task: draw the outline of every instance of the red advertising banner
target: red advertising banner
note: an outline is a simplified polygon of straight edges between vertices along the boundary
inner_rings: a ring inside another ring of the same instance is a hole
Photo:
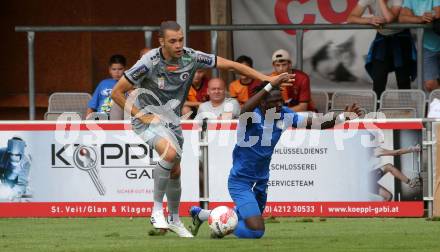
[[[423,188],[421,176],[421,153],[420,149],[422,124],[420,120],[354,121],[331,130],[286,130],[275,149],[269,169],[271,174],[268,183],[268,200],[264,214],[268,216],[318,216],[341,217],[423,217]],[[132,132],[130,125],[121,123],[106,123],[2,122],[0,126],[0,153],[8,153],[7,149],[15,140],[22,144],[22,159],[13,167],[7,162],[0,163],[0,217],[141,217],[150,216],[153,198],[153,171],[157,157],[149,147]],[[232,151],[236,143],[237,121],[208,123],[209,200],[211,208],[220,205],[232,205],[227,186],[227,178],[232,165]],[[182,123],[183,135],[185,140],[182,158],[182,201],[180,213],[187,217],[190,206],[197,205],[200,199],[199,191],[200,127],[195,123]],[[95,174],[88,172],[80,155],[84,149],[88,151]],[[406,150],[404,155],[396,156],[377,155],[377,151],[392,150]]]
[[[424,213],[424,206],[423,201],[414,201],[412,202],[268,202],[264,212],[264,216],[285,217],[422,217]],[[210,208],[214,208],[217,206],[226,205],[233,206],[233,204],[229,202],[216,202],[210,204]]]
[[[23,203],[4,203],[0,204],[0,218],[33,217],[147,217],[151,216],[151,212],[153,206],[152,202],[27,202]],[[198,202],[181,202],[180,209],[181,216],[189,216],[189,210],[191,206],[198,204]]]

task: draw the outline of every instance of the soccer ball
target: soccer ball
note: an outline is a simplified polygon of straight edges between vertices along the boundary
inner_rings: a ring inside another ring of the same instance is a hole
[[[224,206],[219,206],[212,210],[208,219],[208,223],[211,230],[216,236],[220,238],[225,236],[233,232],[236,227],[238,223],[238,217],[234,210],[228,207]]]

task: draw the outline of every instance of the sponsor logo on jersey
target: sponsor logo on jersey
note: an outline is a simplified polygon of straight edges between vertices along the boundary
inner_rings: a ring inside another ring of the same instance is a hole
[[[167,65],[166,68],[167,71],[171,72],[175,71],[179,69],[179,66],[177,65]]]
[[[212,63],[213,59],[207,55],[199,54],[197,57],[196,61],[203,64],[208,65],[212,65]]]
[[[152,62],[153,65],[157,65],[159,63],[160,59],[161,58],[157,57],[153,59]]]
[[[185,73],[180,74],[180,80],[184,81],[188,79],[189,77],[189,73],[187,72],[183,72]]]
[[[141,65],[143,66],[140,66],[134,70],[131,74],[132,79],[136,81],[138,80],[146,74],[147,74],[149,70],[145,65]]]
[[[157,53],[151,57],[150,58],[151,61],[153,65],[157,65],[159,63],[160,59],[160,55],[161,54]]]

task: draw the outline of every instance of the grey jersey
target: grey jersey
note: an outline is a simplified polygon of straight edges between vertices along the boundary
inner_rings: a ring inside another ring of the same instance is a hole
[[[181,109],[187,97],[195,73],[197,69],[208,68],[212,68],[216,66],[216,55],[208,54],[185,47],[183,56],[174,61],[166,61],[163,57],[160,48],[153,49],[143,56],[131,69],[125,71],[124,75],[132,84],[141,89],[138,96],[135,101],[136,106],[145,112],[158,114],[165,122],[178,126],[180,122]],[[134,120],[133,123],[135,127],[140,126],[138,121]]]

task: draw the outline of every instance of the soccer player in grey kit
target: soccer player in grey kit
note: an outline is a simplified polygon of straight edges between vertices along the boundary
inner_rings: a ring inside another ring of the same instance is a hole
[[[233,70],[239,73],[261,81],[268,81],[275,80],[277,76],[270,77],[242,64],[238,63],[213,55],[194,50],[183,46],[184,37],[180,25],[174,21],[163,21],[160,26],[159,37],[160,47],[150,51],[141,58],[131,69],[127,70],[113,89],[112,98],[116,103],[132,115],[132,123],[133,129],[148,145],[156,150],[161,158],[154,170],[154,204],[150,221],[156,229],[169,229],[181,237],[193,237],[191,233],[186,229],[180,220],[178,211],[180,202],[181,191],[180,172],[180,163],[182,152],[183,140],[182,131],[180,127],[180,116],[181,110],[190,88],[193,77],[197,69],[208,68],[217,68],[227,70]],[[133,104],[126,104],[125,93],[135,88],[139,87],[137,96]],[[169,211],[168,222],[166,221],[163,210],[163,198],[166,193]],[[294,78],[288,81],[293,82]]]

